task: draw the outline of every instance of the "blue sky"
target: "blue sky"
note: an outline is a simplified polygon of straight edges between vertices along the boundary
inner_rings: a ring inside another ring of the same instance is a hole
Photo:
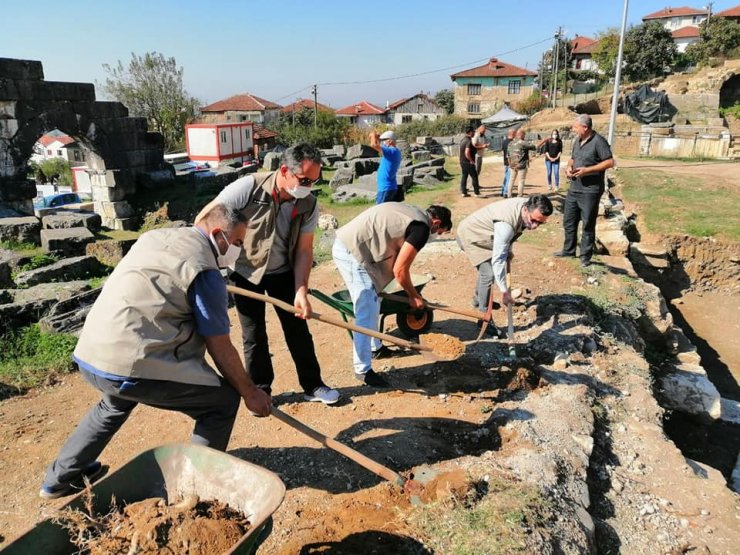
[[[593,36],[597,31],[620,26],[624,0],[402,0],[378,2],[343,0],[207,0],[117,0],[33,1],[3,0],[3,28],[0,37],[0,56],[42,60],[47,80],[101,82],[105,77],[103,63],[127,62],[132,54],[156,51],[175,58],[184,71],[187,90],[206,104],[245,91],[286,105],[299,97],[308,97],[312,83],[319,83],[319,101],[340,108],[363,98],[378,105],[423,91],[432,93],[452,85],[448,74],[481,64],[491,56],[535,71],[542,52],[550,46],[556,28],[561,24],[567,36],[582,35]],[[666,0],[631,0],[629,10],[629,24],[639,24],[642,16],[667,7]],[[344,85],[320,84],[384,79],[445,69],[425,75],[379,82]],[[714,12],[732,7],[738,0],[715,0]],[[677,5],[705,6],[701,3]]]

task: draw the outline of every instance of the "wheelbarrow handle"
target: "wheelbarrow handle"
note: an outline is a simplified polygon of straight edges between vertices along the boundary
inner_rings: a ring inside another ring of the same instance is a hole
[[[424,300],[426,307],[435,310],[439,310],[456,314],[466,316],[475,320],[485,320],[485,314],[477,311],[463,309],[430,302],[425,299]],[[379,296],[388,300],[407,303],[408,301],[408,297],[394,294],[381,292]]]
[[[284,423],[306,435],[323,445],[343,455],[382,478],[403,487],[406,480],[399,474],[342,443],[327,436],[310,427],[275,407],[271,407],[271,414]]]
[[[389,343],[415,350],[426,351],[433,351],[432,347],[405,340],[386,334],[367,328],[361,327],[351,323],[342,320],[329,317],[313,311],[311,311],[309,318],[314,319],[329,324],[380,339]],[[275,298],[237,287],[228,285],[227,290],[232,293],[244,296],[275,305],[283,310],[295,314],[300,313],[295,307],[285,302]]]

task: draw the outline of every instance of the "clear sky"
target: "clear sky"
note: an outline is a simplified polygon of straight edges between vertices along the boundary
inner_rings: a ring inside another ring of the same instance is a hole
[[[70,2],[2,0],[2,30],[0,34],[0,56],[43,61],[46,80],[102,82],[106,75],[101,65],[130,60],[131,53],[155,51],[174,57],[183,68],[186,90],[206,104],[244,91],[285,105],[300,97],[309,97],[311,84],[319,82],[319,101],[337,109],[362,99],[381,105],[423,91],[432,93],[452,86],[449,74],[481,64],[494,55],[507,62],[536,71],[542,52],[552,45],[552,38],[559,24],[569,38],[577,34],[591,36],[603,29],[620,26],[624,0],[389,0],[376,2],[345,0],[125,0],[75,0]],[[641,17],[670,5],[666,0],[631,0],[628,23],[639,24]],[[734,6],[738,0],[718,0],[713,3],[714,13]],[[691,7],[705,7],[706,1],[700,0]],[[359,81],[366,83],[342,85],[328,84]],[[395,77],[434,72],[405,78]],[[389,79],[372,84],[365,81]]]

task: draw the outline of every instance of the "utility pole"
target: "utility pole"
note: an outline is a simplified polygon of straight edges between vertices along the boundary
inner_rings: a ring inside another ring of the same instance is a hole
[[[318,110],[317,93],[317,86],[315,83],[312,88],[312,93],[314,97],[314,127],[317,127],[317,114]]]
[[[557,98],[558,69],[559,61],[559,49],[560,43],[561,27],[559,27],[555,35],[556,44],[555,47],[555,55],[553,81],[553,93],[552,97],[553,101],[553,108],[556,108]]]
[[[614,86],[610,116],[607,141],[613,148],[616,123],[617,109],[617,105],[619,97],[619,90],[621,77],[625,36],[628,10],[628,0],[624,0],[622,24],[621,29],[619,46]]]
[[[707,26],[712,14],[713,3],[715,2],[707,2],[707,8],[708,12],[707,19]]]

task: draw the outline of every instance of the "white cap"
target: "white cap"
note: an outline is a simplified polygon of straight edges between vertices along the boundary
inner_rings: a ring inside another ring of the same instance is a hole
[[[379,138],[381,140],[391,140],[395,141],[396,140],[396,136],[394,132],[395,131],[389,130],[382,133]]]

